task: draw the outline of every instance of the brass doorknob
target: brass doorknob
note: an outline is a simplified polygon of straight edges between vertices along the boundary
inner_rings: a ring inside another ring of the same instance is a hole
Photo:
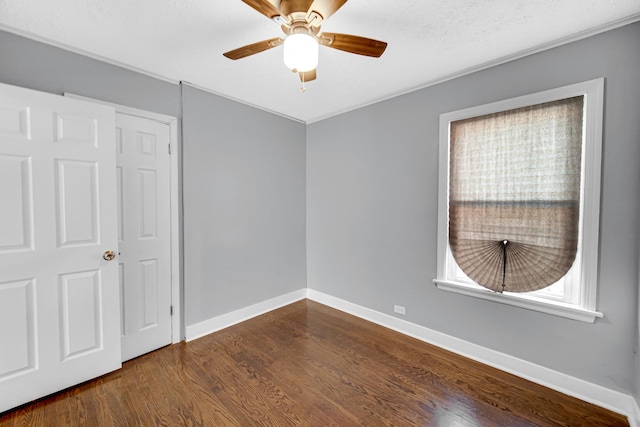
[[[109,250],[106,250],[103,255],[103,259],[110,261],[114,259],[115,258],[115,254],[113,251]]]

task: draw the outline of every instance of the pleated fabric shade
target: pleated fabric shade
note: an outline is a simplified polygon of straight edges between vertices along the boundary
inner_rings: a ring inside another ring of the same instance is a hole
[[[583,118],[584,97],[580,96],[452,122],[450,128],[449,242],[453,256],[460,269],[473,281],[493,291],[526,292],[542,289],[560,280],[570,269],[576,256],[579,235]]]

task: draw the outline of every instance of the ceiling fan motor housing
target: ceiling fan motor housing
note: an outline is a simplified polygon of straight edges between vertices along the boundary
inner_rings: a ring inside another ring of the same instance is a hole
[[[290,65],[285,58],[285,63],[291,69],[299,73],[302,82],[316,80],[315,64],[317,66],[317,54],[318,44],[334,49],[365,56],[380,57],[387,47],[387,43],[369,38],[347,34],[320,32],[321,24],[345,4],[348,0],[241,0],[245,3],[266,17],[279,24],[287,39],[301,39],[306,41],[307,48],[298,50],[298,58],[307,55],[316,57],[313,69],[308,65],[300,66],[304,61],[296,60],[294,65]],[[242,58],[285,44],[285,56],[287,57],[287,45],[296,43],[288,43],[281,38],[276,38],[266,40],[241,47],[224,53],[225,57],[234,60]]]
[[[287,26],[283,26],[282,29],[287,35],[298,34],[306,34],[315,38],[317,38],[317,35],[321,27],[310,27],[306,20],[294,20],[291,24]]]

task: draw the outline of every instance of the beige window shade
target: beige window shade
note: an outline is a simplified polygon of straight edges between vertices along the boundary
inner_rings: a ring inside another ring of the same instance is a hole
[[[551,285],[563,277],[570,269],[576,257],[580,211],[582,138],[584,97],[580,96],[552,102],[451,122],[450,135],[449,244],[457,264],[468,277],[479,284],[494,291],[525,292],[541,289]]]

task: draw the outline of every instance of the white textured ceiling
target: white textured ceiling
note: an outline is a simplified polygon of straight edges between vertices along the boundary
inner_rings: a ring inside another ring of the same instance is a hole
[[[305,122],[311,122],[408,91],[472,70],[548,46],[627,23],[640,20],[640,0],[350,0],[321,27],[325,31],[358,35],[388,42],[387,50],[380,59],[359,56],[321,46],[317,80],[307,84],[307,92],[301,93],[299,79],[282,64],[282,46],[236,61],[223,57],[222,53],[244,45],[284,35],[276,24],[239,0],[0,0],[0,28],[84,53],[176,82],[185,81],[218,94]]]

